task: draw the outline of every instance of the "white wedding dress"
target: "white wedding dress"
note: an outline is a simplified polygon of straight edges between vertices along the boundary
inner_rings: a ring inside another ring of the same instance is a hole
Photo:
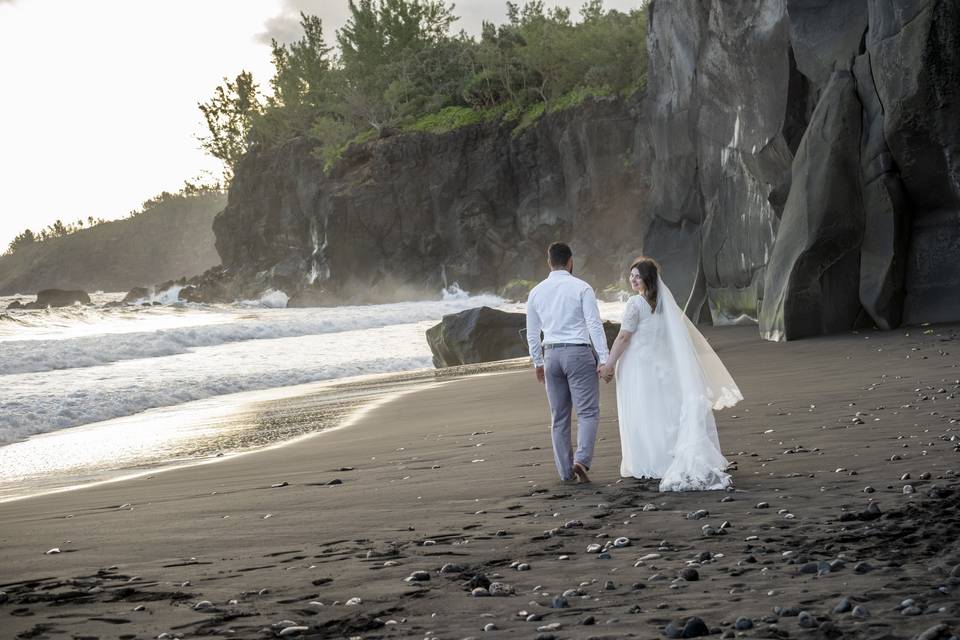
[[[655,312],[642,295],[631,296],[625,308],[621,328],[634,334],[616,365],[617,401],[622,451],[621,476],[660,479],[660,491],[718,490],[729,487],[732,479],[725,471],[729,463],[721,453],[713,410],[732,406],[743,399],[739,389],[711,347],[678,306],[663,280],[658,280],[658,304]]]

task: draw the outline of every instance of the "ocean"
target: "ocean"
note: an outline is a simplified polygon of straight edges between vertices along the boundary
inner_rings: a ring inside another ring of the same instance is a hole
[[[432,369],[431,355],[424,333],[444,315],[483,305],[521,313],[524,307],[490,295],[471,295],[455,287],[433,300],[376,305],[286,309],[286,295],[271,291],[259,299],[227,305],[179,304],[174,290],[144,306],[103,307],[105,303],[121,300],[124,294],[93,293],[93,305],[34,311],[0,311],[0,500],[44,490],[116,477],[118,471],[147,469],[226,455],[304,435],[258,419],[245,421],[236,417],[255,404],[324,390],[332,383],[366,379],[381,374]],[[601,303],[603,317],[617,319],[621,305]],[[0,297],[0,310],[13,300],[30,297]],[[342,385],[329,394],[332,402],[344,394]]]

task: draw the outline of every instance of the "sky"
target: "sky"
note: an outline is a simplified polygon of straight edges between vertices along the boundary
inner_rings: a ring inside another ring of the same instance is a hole
[[[286,43],[299,37],[299,11],[322,17],[330,43],[348,13],[346,0],[0,0],[0,252],[24,229],[40,230],[59,218],[66,222],[89,217],[111,219],[123,217],[160,191],[177,191],[187,179],[220,174],[221,165],[202,151],[196,137],[206,132],[197,104],[209,99],[218,83],[247,69],[264,89],[272,73],[269,44],[271,37]],[[462,19],[453,26],[476,35],[483,20],[502,22],[506,15],[504,0],[459,0],[455,12]],[[606,0],[605,7],[627,11],[639,5],[639,0]],[[576,12],[584,0],[545,0],[547,6],[567,5]]]

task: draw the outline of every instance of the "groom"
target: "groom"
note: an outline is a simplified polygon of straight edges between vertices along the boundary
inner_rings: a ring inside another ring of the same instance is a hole
[[[608,353],[606,340],[593,289],[585,282],[573,276],[573,256],[569,245],[556,241],[548,249],[549,276],[530,291],[527,303],[526,326],[529,351],[535,367],[538,381],[545,384],[552,417],[552,441],[557,469],[562,480],[576,479],[581,482],[590,482],[587,473],[591,465],[599,418],[599,368],[607,361]],[[575,406],[578,418],[576,453],[572,452],[570,443],[571,411]]]

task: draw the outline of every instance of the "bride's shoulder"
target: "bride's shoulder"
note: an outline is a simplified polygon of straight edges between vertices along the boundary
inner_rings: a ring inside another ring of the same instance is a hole
[[[628,304],[629,304],[643,308],[649,304],[644,296],[640,294],[633,294],[628,300]]]

